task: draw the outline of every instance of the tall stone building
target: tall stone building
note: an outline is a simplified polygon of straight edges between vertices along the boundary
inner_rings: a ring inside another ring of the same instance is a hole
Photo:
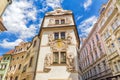
[[[73,14],[72,12],[68,10],[64,10],[60,8],[56,8],[55,10],[50,12],[46,13],[44,19],[43,19],[39,35],[40,39],[40,44],[38,58],[37,62],[35,80],[79,80],[78,77],[78,64],[77,51],[79,47],[80,42],[74,19]]]
[[[120,80],[120,0],[109,0],[107,4],[104,7],[104,9],[101,14],[100,28],[102,28],[99,31],[99,32],[102,37],[102,39],[105,45],[105,49],[107,53],[108,58],[108,62],[111,68],[113,73],[113,77],[110,78],[115,78],[115,80]]]
[[[97,23],[96,23],[91,31],[88,36],[86,40],[84,41],[82,46],[79,52],[79,64],[82,75],[83,80],[105,80],[112,76],[112,72],[109,66],[108,65],[107,60],[107,56],[104,48],[103,41],[102,41],[100,36],[98,32],[99,28]]]

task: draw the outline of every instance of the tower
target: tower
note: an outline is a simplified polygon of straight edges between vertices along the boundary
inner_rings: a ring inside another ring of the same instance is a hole
[[[68,10],[64,10],[60,8],[56,8],[55,10],[47,13],[46,14],[42,22],[42,23],[39,35],[40,39],[40,45],[38,57],[37,62],[36,71],[35,80],[78,80],[78,65],[77,54],[77,50],[79,46],[80,43],[78,34],[75,23],[74,19],[73,14],[72,12]]]

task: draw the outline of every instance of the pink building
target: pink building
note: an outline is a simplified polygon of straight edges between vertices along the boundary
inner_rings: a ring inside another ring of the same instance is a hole
[[[80,67],[79,65],[80,68],[83,80],[98,80],[107,79],[107,78],[112,76],[111,70],[110,69],[107,63],[107,59],[105,58],[107,58],[103,43],[100,36],[98,32],[99,28],[97,23],[96,23],[90,33],[87,38],[83,43],[80,50],[79,51],[79,63]]]

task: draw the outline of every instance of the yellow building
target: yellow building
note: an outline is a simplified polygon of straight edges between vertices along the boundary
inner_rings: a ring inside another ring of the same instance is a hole
[[[12,54],[12,59],[10,63],[9,70],[8,68],[7,77],[6,75],[7,80],[21,80],[20,77],[21,79],[21,74],[23,71],[25,59],[26,58],[25,55],[26,54],[28,49],[30,45],[30,43],[26,43],[22,42],[17,46],[15,47],[15,51],[13,55]]]
[[[15,47],[15,51],[13,55],[12,54],[12,59],[10,63],[9,70],[8,68],[7,77],[6,75],[7,80],[34,80],[34,78],[36,73],[35,69],[36,71],[36,65],[38,53],[39,47],[39,41],[40,43],[38,36],[35,36],[32,41],[33,42],[27,42],[29,43],[22,42],[17,46]]]
[[[108,59],[108,63],[109,63],[111,68],[113,72],[113,77],[111,77],[116,79],[114,80],[119,80],[120,78],[120,0],[109,0],[107,4],[103,7],[103,9],[101,13],[101,19],[100,23],[102,24],[99,24],[101,28],[99,31],[100,34],[104,43],[106,44],[104,45],[107,53]]]

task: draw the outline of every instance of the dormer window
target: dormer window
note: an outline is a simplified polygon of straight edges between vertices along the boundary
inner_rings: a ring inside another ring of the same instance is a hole
[[[65,32],[61,32],[61,39],[65,39]]]
[[[55,20],[55,24],[59,24],[59,20]]]
[[[59,33],[57,32],[53,34],[55,35],[54,36],[55,40],[59,39]]]
[[[63,18],[61,21],[61,24],[65,24],[65,20]]]

